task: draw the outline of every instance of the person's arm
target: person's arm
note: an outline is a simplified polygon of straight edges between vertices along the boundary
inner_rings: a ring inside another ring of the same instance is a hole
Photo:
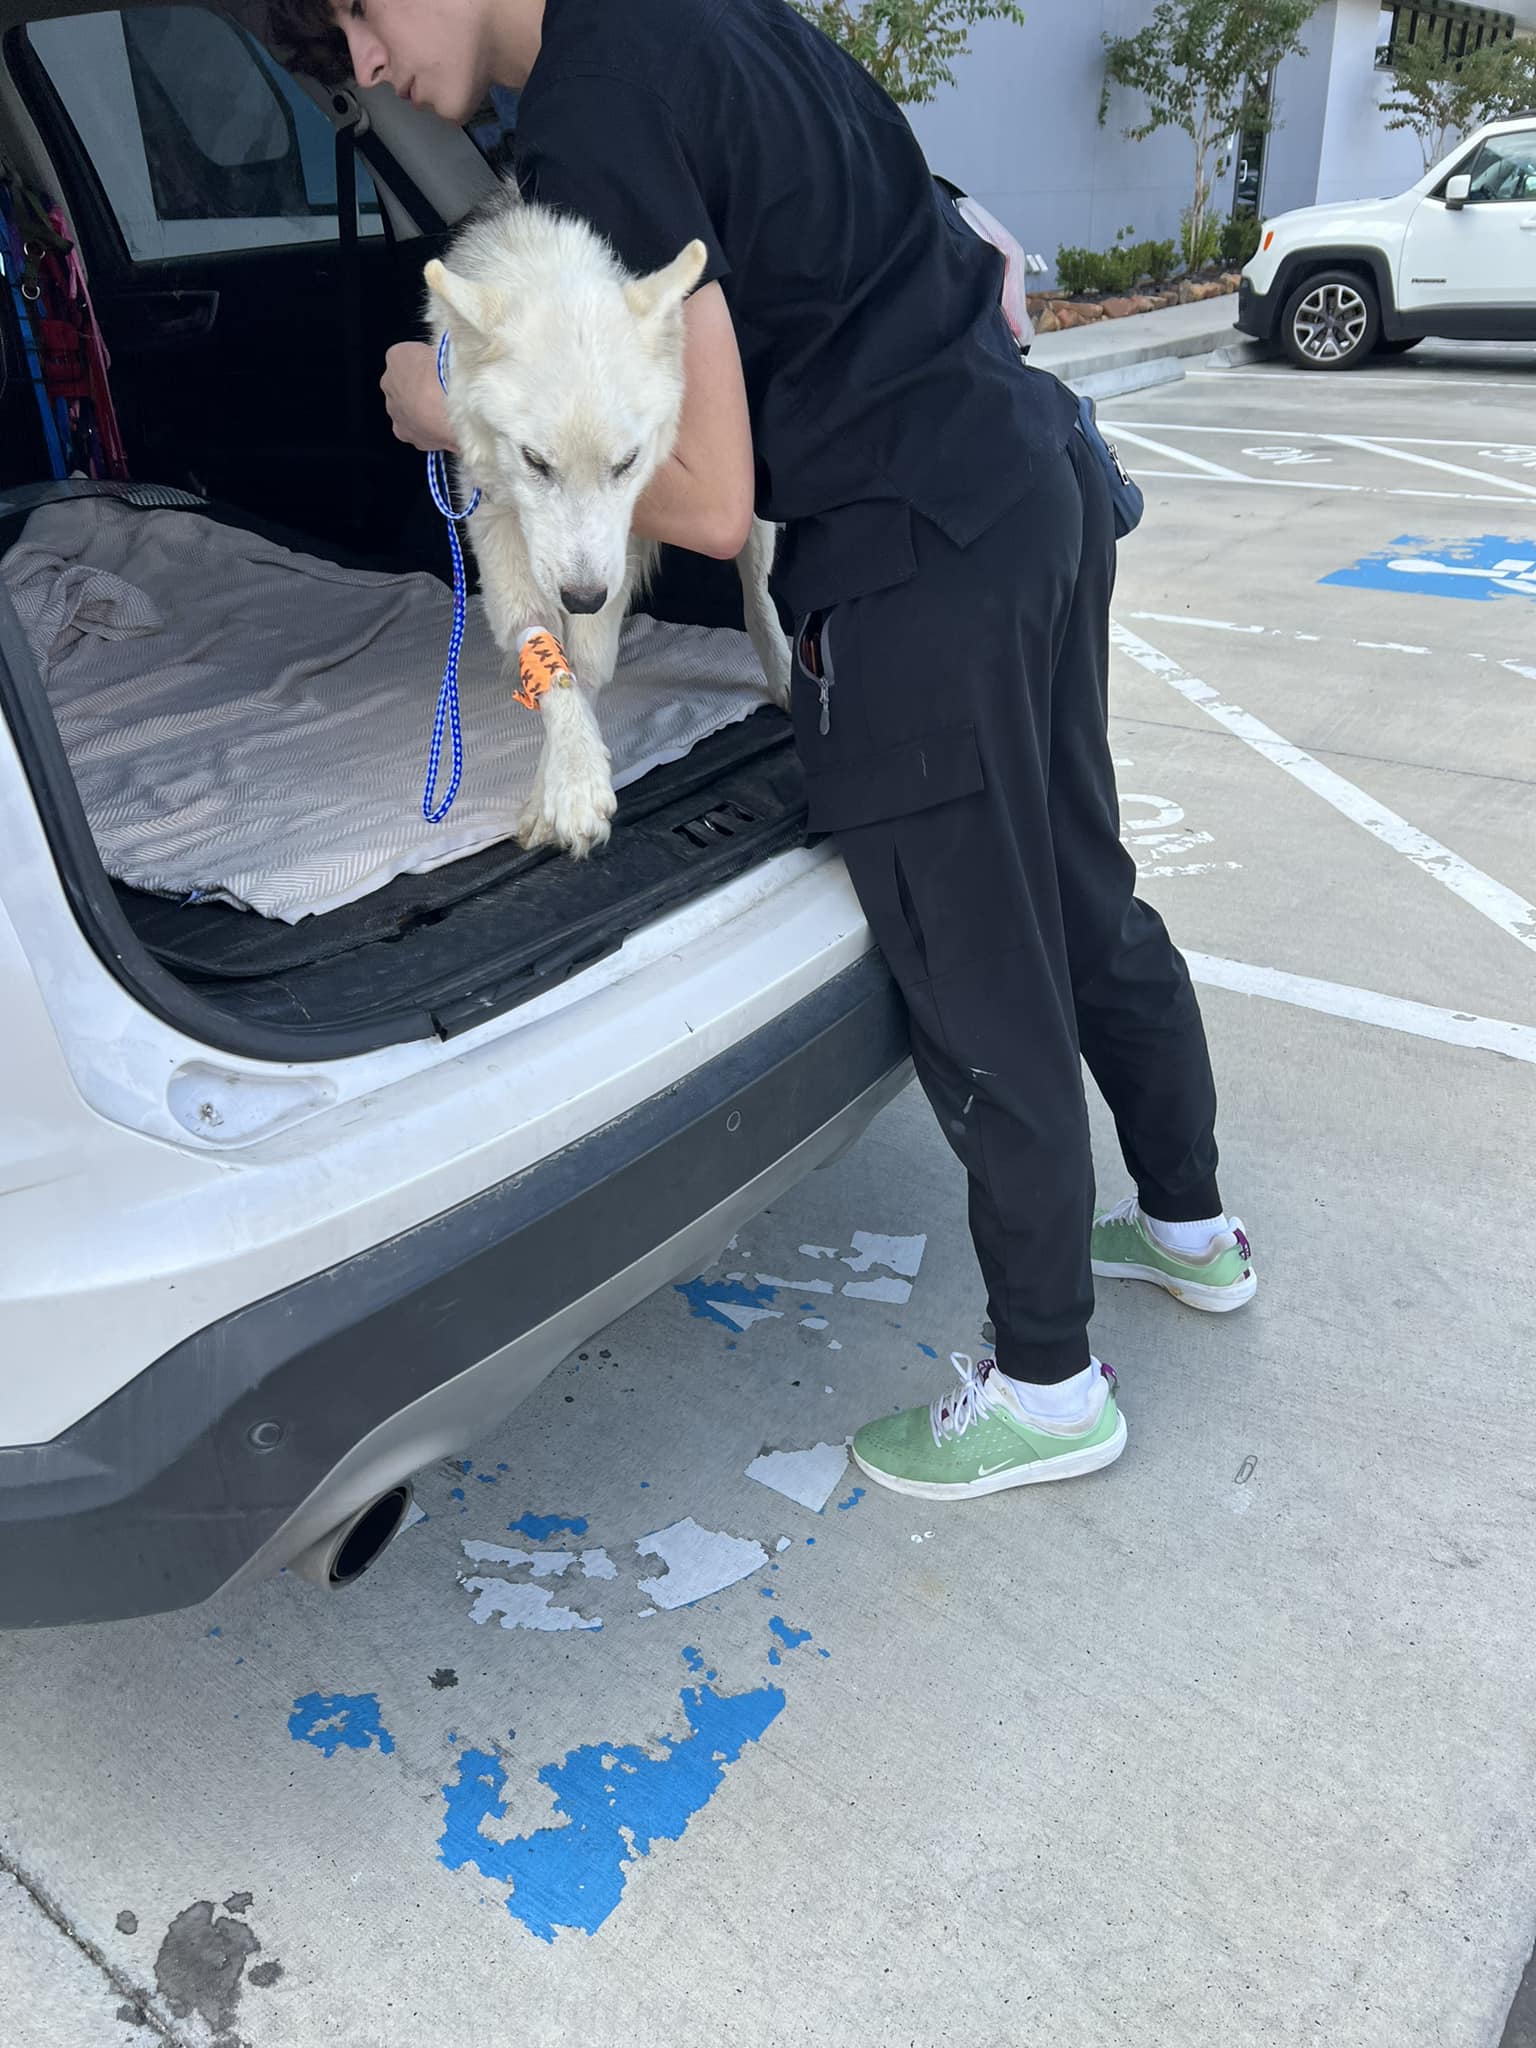
[[[740,359],[730,313],[718,282],[695,291],[684,307],[684,399],[679,431],[671,456],[644,490],[636,509],[634,528],[642,537],[724,560],[734,559],[744,549],[753,517],[754,469],[747,403]]]

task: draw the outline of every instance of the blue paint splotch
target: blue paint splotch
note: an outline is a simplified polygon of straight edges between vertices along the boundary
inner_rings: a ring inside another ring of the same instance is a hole
[[[325,1694],[315,1691],[296,1699],[287,1726],[292,1739],[308,1742],[330,1758],[342,1747],[363,1751],[376,1746],[383,1755],[394,1752],[394,1740],[382,1723],[380,1703],[376,1694]]]
[[[770,1632],[776,1636],[784,1648],[792,1650],[811,1640],[811,1632],[806,1629],[798,1629],[786,1624],[780,1617],[776,1616],[770,1619],[769,1626]]]
[[[1417,594],[1466,601],[1489,602],[1502,597],[1522,597],[1536,601],[1536,543],[1504,536],[1486,535],[1455,541],[1434,540],[1403,534],[1386,547],[1318,580],[1325,584]]]
[[[680,1653],[684,1662],[691,1671],[698,1672],[704,1668],[704,1659],[698,1648],[691,1646],[685,1646]]]
[[[848,1498],[837,1503],[838,1511],[847,1511],[855,1507],[865,1497],[866,1489],[856,1486]]]
[[[581,1747],[539,1771],[539,1780],[553,1791],[559,1823],[499,1841],[481,1831],[503,1815],[506,1774],[500,1757],[476,1749],[462,1752],[456,1775],[444,1785],[445,1823],[440,1842],[441,1861],[450,1869],[475,1868],[486,1878],[512,1885],[507,1910],[541,1940],[552,1943],[560,1927],[594,1934],[620,1903],[630,1864],[660,1840],[680,1840],[690,1819],[706,1805],[748,1743],[759,1739],[785,1706],[785,1694],[774,1685],[727,1697],[708,1687],[683,1689],[679,1696],[689,1732],[660,1738],[660,1757],[636,1745],[598,1744]]]
[[[925,1343],[919,1343],[918,1348],[924,1355],[930,1359],[936,1360],[938,1355],[935,1348]]]
[[[715,1281],[702,1277],[686,1283],[675,1283],[675,1290],[686,1299],[694,1318],[711,1320],[731,1331],[735,1335],[739,1334],[740,1325],[721,1312],[715,1304],[733,1305],[744,1308],[767,1308],[774,1300],[776,1290],[768,1286],[747,1287],[743,1282]]]
[[[543,1515],[528,1512],[508,1524],[509,1532],[522,1534],[533,1541],[543,1541],[558,1532],[565,1531],[577,1536],[585,1534],[589,1526],[586,1518],[565,1516],[555,1514]]]

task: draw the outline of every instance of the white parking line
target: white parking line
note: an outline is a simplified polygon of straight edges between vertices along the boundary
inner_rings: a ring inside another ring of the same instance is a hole
[[[1429,456],[1362,436],[1338,435],[1330,438],[1337,444],[1480,482],[1492,484],[1504,484],[1509,492],[1529,500],[1536,500],[1536,485],[1526,485],[1513,478],[1502,478],[1487,471]]]
[[[1184,954],[1195,983],[1259,997],[1448,1044],[1495,1052],[1536,1065],[1536,1027],[1442,1009],[1372,991],[1199,953]]]
[[[1188,464],[1198,472],[1227,481],[1246,482],[1253,480],[1245,474],[1207,460],[1192,453],[1146,437],[1129,429],[1117,420],[1115,424],[1118,437],[1149,451]]]
[[[1166,682],[1247,745],[1451,891],[1532,952],[1536,954],[1536,907],[1414,826],[1237,705],[1223,700],[1220,693],[1117,621],[1111,621],[1111,642],[1148,672]]]
[[[1243,426],[1202,424],[1180,421],[1123,420],[1100,407],[1101,420],[1112,420],[1117,430],[1124,431],[1132,428],[1151,433],[1181,433],[1238,437],[1248,440],[1271,438],[1266,431],[1251,424]],[[1514,459],[1528,455],[1536,460],[1536,444],[1496,441],[1487,436],[1476,439],[1463,439],[1377,434],[1370,437],[1372,441],[1391,445],[1466,448],[1507,455]],[[1351,442],[1355,438],[1345,434],[1293,428],[1287,425],[1280,430],[1289,441]]]
[[[1536,355],[1529,368],[1516,364],[1507,376],[1478,378],[1460,375],[1453,371],[1404,370],[1396,372],[1350,372],[1348,378],[1349,388],[1364,385],[1391,388],[1395,394],[1417,388],[1439,393],[1447,389],[1486,388],[1536,391]],[[1186,377],[1263,382],[1295,391],[1299,395],[1316,393],[1315,373],[1291,373],[1282,365],[1271,370],[1193,369],[1186,371]],[[1295,381],[1300,376],[1307,378],[1305,384]]]
[[[1529,498],[1508,493],[1470,493],[1411,487],[1374,486],[1271,476],[1246,476],[1237,472],[1220,472],[1214,465],[1204,464],[1203,468],[1210,473],[1208,478],[1192,469],[1169,471],[1137,467],[1135,475],[1163,480],[1205,481],[1242,484],[1258,488],[1303,490],[1392,497],[1427,498],[1465,503],[1529,504]],[[1105,422],[1115,428],[1117,438],[1134,439],[1130,434],[1122,434],[1117,422]]]
[[[1143,610],[1127,613],[1128,618],[1140,621],[1248,636],[1275,637],[1303,643],[1345,645],[1369,651],[1384,651],[1443,660],[1458,658],[1485,665],[1492,662],[1505,671],[1536,682],[1536,664],[1465,649],[1455,649],[1453,654],[1412,643],[1379,642],[1342,636],[1326,636],[1263,625],[1227,621],[1189,614],[1172,614]]]

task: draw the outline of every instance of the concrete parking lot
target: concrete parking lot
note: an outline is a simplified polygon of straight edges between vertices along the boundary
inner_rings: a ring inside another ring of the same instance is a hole
[[[1531,1164],[1536,1092],[1536,351],[1433,344],[1347,377],[1306,376],[1274,364],[1207,370],[1101,408],[1149,496],[1145,526],[1122,550],[1113,697],[1125,835],[1200,982],[1223,1100],[1224,1191],[1254,1240],[1261,1293],[1240,1316],[1206,1319],[1145,1288],[1104,1291],[1094,1341],[1121,1374],[1128,1454],[1096,1477],[943,1509],[863,1487],[841,1446],[867,1415],[938,1391],[952,1351],[979,1352],[984,1311],[956,1167],[915,1092],[892,1107],[853,1152],[742,1233],[721,1266],[651,1300],[567,1362],[502,1430],[417,1481],[421,1518],[355,1590],[332,1597],[290,1576],[203,1609],[127,1625],[0,1639],[0,2034],[9,2048],[460,2048],[468,2042],[680,2048],[821,2043],[1264,2048],[1515,2048],[1536,2038],[1518,1987],[1536,1932],[1536,1673],[1531,1645],[1536,1486],[1528,1416],[1536,1317]],[[1107,1118],[1094,1105],[1101,1195],[1126,1191]]]

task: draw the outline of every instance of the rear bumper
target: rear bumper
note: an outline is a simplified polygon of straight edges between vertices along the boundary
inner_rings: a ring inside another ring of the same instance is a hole
[[[0,1449],[0,1629],[113,1620],[194,1605],[230,1584],[276,1571],[370,1498],[502,1419],[570,1349],[660,1286],[706,1264],[737,1227],[847,1145],[910,1075],[905,1010],[882,961],[873,953],[671,1090],[525,1173],[394,1239],[226,1317],[179,1344],[53,1442]]]

